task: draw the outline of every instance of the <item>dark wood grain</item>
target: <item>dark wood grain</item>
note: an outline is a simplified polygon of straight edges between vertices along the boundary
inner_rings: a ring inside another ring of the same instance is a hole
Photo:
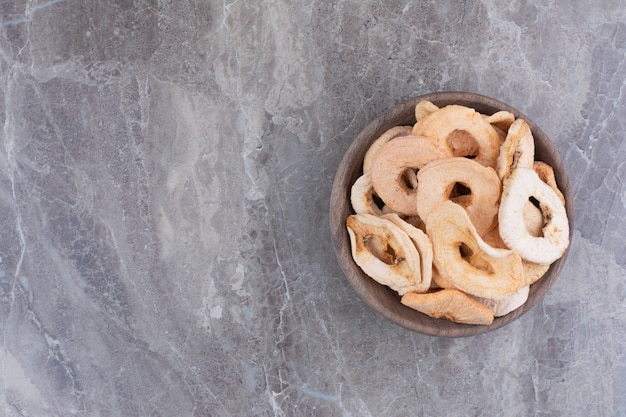
[[[496,318],[491,325],[469,325],[456,323],[442,319],[434,319],[401,304],[399,295],[387,287],[379,284],[364,274],[351,257],[349,237],[345,225],[347,217],[353,213],[350,203],[350,190],[353,183],[362,173],[362,163],[367,150],[374,140],[391,127],[401,125],[411,125],[415,123],[414,107],[421,100],[429,100],[440,107],[450,104],[457,104],[471,107],[484,114],[492,114],[501,110],[506,110],[527,121],[535,139],[536,154],[534,159],[546,162],[554,168],[557,184],[565,197],[570,227],[570,243],[573,237],[574,223],[573,196],[569,179],[562,160],[549,139],[532,121],[516,109],[495,99],[476,94],[460,92],[439,92],[416,97],[392,108],[370,123],[363,130],[354,140],[348,149],[337,170],[330,198],[330,221],[332,241],[337,258],[345,276],[356,292],[370,307],[391,321],[407,329],[429,335],[447,337],[456,337],[476,335],[495,330],[517,319],[536,305],[553,285],[560,273],[566,261],[569,249],[560,259],[553,263],[544,277],[531,286],[528,300],[524,305],[506,316]]]

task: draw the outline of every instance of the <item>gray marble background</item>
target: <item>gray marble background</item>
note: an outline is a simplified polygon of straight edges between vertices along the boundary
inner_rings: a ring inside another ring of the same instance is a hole
[[[626,416],[626,183],[626,7],[622,0],[584,1],[360,1],[4,0],[0,10],[0,416]],[[474,91],[509,103],[531,117],[553,139],[570,172],[577,208],[575,237],[564,272],[542,303],[513,324],[486,335],[459,339],[441,339],[408,332],[370,311],[342,276],[330,244],[328,201],[335,169],[355,134],[380,112],[415,95],[442,90]]]

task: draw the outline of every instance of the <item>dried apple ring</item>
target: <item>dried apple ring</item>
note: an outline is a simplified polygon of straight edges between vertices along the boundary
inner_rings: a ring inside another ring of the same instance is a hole
[[[396,126],[391,128],[386,131],[377,139],[370,145],[364,157],[363,166],[363,173],[368,173],[371,169],[372,162],[375,155],[380,149],[384,145],[391,140],[398,137],[406,136],[411,134],[412,126]]]
[[[356,180],[351,189],[351,193],[350,197],[352,206],[356,214],[370,214],[378,216],[383,214],[382,209],[378,207],[374,199],[375,192],[372,186],[370,174],[366,173]]]
[[[450,199],[465,208],[479,235],[482,235],[494,227],[498,212],[498,206],[501,190],[501,182],[493,168],[483,166],[473,160],[461,157],[453,157],[432,161],[425,165],[418,173],[417,204],[417,212],[422,219],[426,218],[431,211],[440,203]],[[470,192],[470,194],[454,196],[455,189],[459,184]]]
[[[432,280],[432,274],[433,252],[432,245],[426,233],[402,219],[400,217],[397,213],[389,213],[382,217],[390,221],[403,230],[409,236],[416,248],[420,257],[421,287],[418,292],[425,292],[430,288]]]
[[[412,131],[412,135],[420,135],[433,138],[441,144],[448,147],[454,156],[473,156],[479,164],[495,168],[501,141],[500,136],[493,126],[484,119],[482,115],[471,108],[458,105],[448,105],[424,117],[415,124]]]
[[[402,295],[408,291],[421,291],[420,260],[419,255],[413,243],[407,234],[390,221],[379,217],[367,214],[357,214],[348,217],[346,225],[350,237],[352,257],[363,272],[379,283],[387,286]]]
[[[547,270],[541,272],[538,264],[532,264],[522,260],[522,266],[524,277],[524,282],[530,285],[542,276]],[[444,288],[453,289],[457,288],[453,281],[449,280],[439,273],[436,267],[433,267],[431,288]],[[485,261],[482,256],[467,253],[468,249],[464,248],[461,253],[465,261],[474,266],[480,269],[489,269],[489,265]],[[499,257],[503,255],[498,255],[495,257]],[[495,302],[497,300],[491,300]]]
[[[507,246],[521,255],[523,259],[535,263],[547,265],[561,257],[569,245],[569,225],[565,207],[551,187],[542,181],[533,169],[523,168],[517,168],[510,173],[503,183],[503,190],[499,212],[499,227],[500,235]],[[542,237],[531,236],[524,225],[524,208],[531,197],[537,201],[543,216]]]
[[[443,289],[432,292],[421,294],[411,292],[404,295],[401,299],[401,303],[409,307],[434,318],[444,318],[458,323],[490,325],[493,321],[494,317],[492,309],[484,305],[479,301],[460,291],[453,289]]]
[[[505,178],[515,168],[533,168],[535,150],[534,141],[530,128],[526,122],[522,119],[517,119],[509,128],[505,141],[500,148],[500,152],[498,156],[496,168],[498,175],[501,179]]]
[[[385,144],[376,154],[373,161],[371,172],[371,180],[376,193],[390,209],[405,215],[417,215],[416,196],[417,190],[408,186],[405,180],[405,172],[410,169],[419,170],[430,161],[451,156],[450,150],[440,146],[433,140],[428,138],[416,136],[403,136],[395,139]]]
[[[519,255],[513,251],[504,249],[491,248],[480,238],[465,211],[462,207],[450,201],[446,201],[430,212],[425,222],[428,235],[432,242],[434,255],[434,264],[443,281],[468,294],[479,297],[499,300],[511,295],[523,286],[528,285],[524,280],[522,268],[522,261]],[[484,250],[489,248],[489,254]]]

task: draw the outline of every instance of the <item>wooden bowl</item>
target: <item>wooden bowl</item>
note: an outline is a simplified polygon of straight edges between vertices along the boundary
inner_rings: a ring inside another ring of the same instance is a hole
[[[362,165],[365,153],[374,140],[391,127],[401,125],[411,125],[415,123],[414,108],[419,101],[428,100],[440,107],[451,104],[456,104],[470,107],[481,113],[490,115],[501,110],[510,111],[517,118],[521,117],[527,121],[533,133],[536,150],[535,159],[546,162],[554,168],[557,184],[565,197],[570,229],[570,243],[573,236],[574,220],[573,194],[567,173],[561,159],[549,138],[529,119],[516,109],[495,99],[471,93],[457,92],[439,92],[416,97],[392,108],[370,123],[354,140],[348,149],[339,166],[334,181],[330,201],[330,221],[333,245],[337,257],[345,276],[356,292],[370,307],[391,321],[409,330],[434,336],[455,337],[477,335],[497,329],[515,320],[528,311],[540,301],[556,280],[566,260],[569,248],[561,258],[553,263],[547,273],[539,280],[531,286],[527,302],[520,308],[502,317],[495,318],[491,325],[475,325],[461,324],[443,319],[434,319],[401,304],[399,295],[387,287],[379,284],[363,273],[351,256],[350,241],[345,225],[347,217],[353,213],[350,202],[350,194],[351,186],[362,173]]]

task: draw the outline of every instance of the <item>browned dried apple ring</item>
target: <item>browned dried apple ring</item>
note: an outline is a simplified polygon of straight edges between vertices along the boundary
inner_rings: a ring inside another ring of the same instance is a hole
[[[379,217],[367,214],[357,214],[348,217],[346,225],[350,239],[352,256],[363,272],[379,283],[388,286],[402,295],[409,291],[421,291],[420,260],[418,252],[407,234],[390,221]]]
[[[442,202],[451,199],[465,208],[478,233],[482,235],[494,227],[498,211],[498,204],[501,192],[501,182],[493,168],[483,166],[473,160],[461,157],[453,157],[433,161],[427,164],[418,172],[417,209],[419,215],[423,220],[438,205]],[[469,190],[470,194],[465,196],[454,196],[455,188],[459,184]]]
[[[382,217],[390,221],[403,230],[409,236],[416,248],[420,257],[421,279],[421,286],[418,292],[425,292],[430,288],[432,280],[432,270],[433,254],[432,245],[426,233],[411,224],[400,218],[399,214],[393,213],[382,215]]]
[[[409,188],[404,178],[406,170],[410,169],[419,170],[430,161],[451,156],[450,152],[447,148],[439,146],[433,139],[416,136],[403,136],[395,139],[385,144],[376,154],[373,161],[371,172],[372,183],[376,193],[389,208],[401,214],[408,215],[417,215],[416,198],[416,189]]]
[[[491,124],[486,121],[482,115],[471,108],[457,105],[448,105],[424,117],[415,124],[412,131],[413,135],[420,135],[433,138],[441,144],[446,146],[453,152],[453,156],[474,156],[477,162],[485,166],[495,167],[501,141],[498,133]]]

